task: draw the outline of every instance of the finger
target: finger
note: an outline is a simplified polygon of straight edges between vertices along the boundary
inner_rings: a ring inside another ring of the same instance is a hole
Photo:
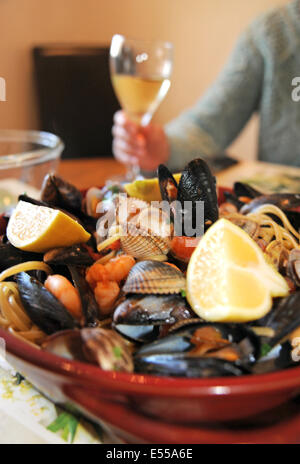
[[[114,156],[120,161],[123,163],[127,163],[133,165],[134,165],[138,164],[138,160],[136,156],[130,151],[127,151],[123,144],[113,142],[113,148],[112,146]]]
[[[124,111],[120,110],[116,112],[115,111],[113,118],[114,123],[123,125],[125,119],[125,115]]]
[[[136,162],[132,162],[132,158],[129,158],[126,154],[116,151],[115,150],[114,155],[115,159],[121,163],[126,165],[130,165],[130,166],[138,164]]]
[[[129,119],[125,112],[121,110],[121,111],[116,112],[113,119],[114,120],[114,124],[120,126],[124,127],[124,129],[132,133],[132,134],[136,134],[139,130],[140,126],[136,123]]]
[[[141,148],[145,148],[146,144],[146,140],[144,136],[142,134],[138,134],[134,135],[127,131],[123,126],[115,125],[112,128],[112,134],[116,139],[121,140],[138,149]]]
[[[140,158],[146,156],[146,152],[145,148],[134,145],[125,140],[121,138],[115,138],[113,141],[113,146],[117,148],[127,154],[136,158]]]
[[[138,164],[136,160],[122,152],[117,151],[119,150],[114,150],[114,156],[116,160],[124,164],[129,165],[134,165]]]

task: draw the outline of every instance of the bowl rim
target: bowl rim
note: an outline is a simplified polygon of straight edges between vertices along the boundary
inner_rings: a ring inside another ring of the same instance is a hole
[[[0,156],[0,170],[4,170],[35,165],[43,163],[58,158],[63,150],[65,146],[60,137],[52,133],[44,131],[28,130],[0,129],[0,143],[2,140],[35,143],[45,147],[34,150],[30,150],[20,153],[16,153]]]
[[[300,366],[265,374],[258,374],[235,377],[216,377],[207,379],[195,378],[163,377],[132,373],[105,371],[94,365],[78,361],[70,360],[42,350],[18,338],[4,329],[0,329],[0,337],[4,339],[6,344],[6,350],[9,354],[35,366],[65,377],[92,389],[104,388],[114,392],[128,394],[147,395],[158,397],[166,396],[183,397],[207,397],[241,395],[254,395],[270,393],[300,387]]]

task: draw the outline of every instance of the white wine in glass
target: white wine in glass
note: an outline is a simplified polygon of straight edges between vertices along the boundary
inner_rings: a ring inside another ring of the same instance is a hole
[[[170,42],[150,41],[145,41],[128,39],[121,35],[115,35],[112,39],[110,51],[110,65],[111,77],[114,89],[120,104],[130,119],[142,126],[149,124],[155,111],[166,95],[170,87],[170,78],[172,70],[173,58],[173,47]],[[131,166],[127,174],[127,179],[131,180],[139,174],[139,166]]]

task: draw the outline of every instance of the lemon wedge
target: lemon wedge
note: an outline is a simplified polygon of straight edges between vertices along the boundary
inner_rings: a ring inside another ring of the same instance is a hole
[[[211,226],[200,241],[192,255],[187,270],[187,298],[194,311],[202,318],[209,321],[232,322],[245,322],[259,319],[269,312],[272,306],[272,297],[286,296],[289,292],[288,284],[282,276],[270,265],[266,261],[262,251],[246,232],[226,219],[221,219]]]
[[[70,246],[79,243],[85,242],[90,238],[90,234],[77,222],[66,214],[58,210],[42,206],[37,206],[20,200],[10,218],[7,229],[7,236],[11,244],[18,248],[26,251],[39,252],[45,252],[53,248]]]
[[[160,189],[158,181],[158,178],[153,178],[151,179],[135,180],[134,182],[126,184],[124,186],[126,193],[131,197],[141,199],[148,202],[155,201],[160,201],[161,199]],[[178,184],[182,173],[178,173],[173,175],[173,176]]]

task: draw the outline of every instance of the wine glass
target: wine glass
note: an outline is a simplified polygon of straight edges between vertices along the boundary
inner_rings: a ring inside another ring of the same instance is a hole
[[[114,89],[121,106],[125,111],[130,119],[142,126],[146,126],[151,120],[154,113],[166,95],[170,87],[170,78],[172,70],[173,58],[173,46],[170,42],[156,41],[145,41],[126,38],[121,35],[117,34],[112,37],[110,52],[110,66],[111,78]],[[140,168],[136,165],[132,165],[127,168],[126,180],[131,181],[140,175]]]

